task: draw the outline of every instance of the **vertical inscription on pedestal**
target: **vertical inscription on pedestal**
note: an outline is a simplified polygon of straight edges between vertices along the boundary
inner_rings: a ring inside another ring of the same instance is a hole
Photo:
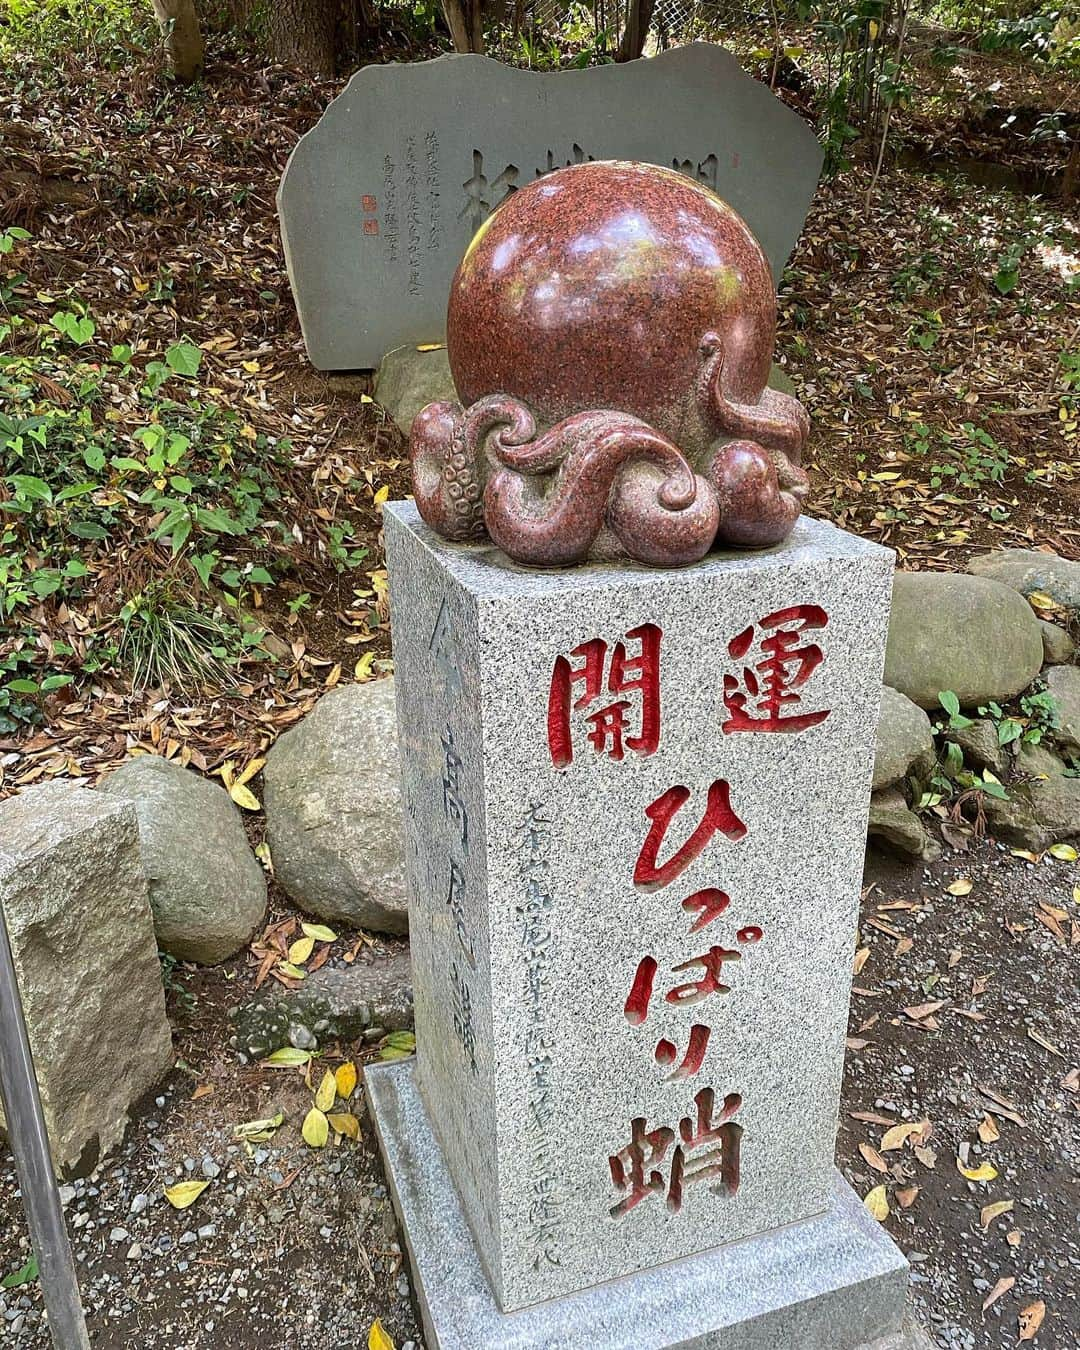
[[[526,1053],[528,1077],[528,1106],[534,1129],[528,1171],[532,1183],[525,1238],[531,1251],[533,1268],[561,1264],[559,1235],[558,1166],[559,1145],[551,1133],[555,1111],[551,1075],[554,1044],[548,1022],[551,1011],[551,991],[548,976],[555,939],[552,926],[554,902],[548,878],[551,818],[543,801],[531,801],[522,824],[518,869],[524,885],[524,897],[517,907],[525,963]]]
[[[574,759],[573,714],[581,715],[588,729],[585,739],[595,752],[620,762],[627,749],[643,756],[659,751],[661,730],[661,629],[648,622],[628,631],[607,661],[608,643],[595,637],[554,659],[547,712],[548,749],[555,768],[567,769]],[[712,1085],[700,1088],[676,1127],[660,1124],[651,1129],[644,1115],[629,1120],[630,1141],[609,1156],[610,1178],[619,1197],[608,1209],[613,1220],[622,1219],[647,1197],[661,1195],[672,1213],[680,1210],[686,1185],[707,1181],[714,1196],[733,1195],[739,1189],[742,1125],[734,1119],[743,1103],[742,1093],[729,1091],[721,1099]],[[802,640],[805,632],[826,627],[828,614],[818,605],[804,604],[776,610],[730,639],[726,652],[739,673],[723,673],[724,732],[799,733],[825,721],[830,709],[804,710],[802,689],[825,658],[819,644]],[[645,1025],[656,993],[660,1012],[667,1012],[670,1034],[659,1037],[651,1053],[666,1082],[677,1085],[704,1072],[713,1028],[704,1006],[732,991],[724,980],[726,964],[737,962],[765,936],[761,926],[747,922],[727,938],[717,929],[715,942],[662,972],[653,954],[643,953],[631,978],[623,1012],[634,1028]],[[686,786],[675,784],[644,808],[646,831],[631,875],[634,887],[652,891],[669,886],[720,837],[736,845],[749,834],[732,804],[730,782],[719,778],[709,786],[699,819],[688,826],[683,816],[692,794]],[[709,887],[693,891],[681,901],[691,935],[722,919],[733,902],[724,889]],[[611,695],[632,694],[640,705],[636,733],[629,728],[630,698],[607,699]],[[673,826],[683,843],[667,847],[667,836]]]

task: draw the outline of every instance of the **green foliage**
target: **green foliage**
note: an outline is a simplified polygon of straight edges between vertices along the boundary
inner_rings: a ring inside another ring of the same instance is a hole
[[[4,1277],[0,1282],[0,1289],[11,1289],[20,1288],[36,1281],[39,1277],[38,1261],[35,1253],[32,1252],[30,1257],[24,1265]]]
[[[115,68],[131,63],[132,47],[150,48],[157,39],[151,6],[140,0],[0,0],[0,58],[10,58],[31,53],[41,60],[40,73],[49,73],[48,62],[77,53],[81,62]],[[58,63],[51,73],[53,78],[63,78]]]
[[[233,682],[238,661],[258,656],[259,636],[222,610],[237,608],[242,587],[274,584],[266,568],[221,566],[222,542],[264,549],[283,537],[277,472],[289,447],[255,434],[235,412],[206,399],[197,382],[204,353],[185,338],[139,368],[130,345],[105,346],[94,319],[76,297],[68,297],[46,322],[34,323],[21,314],[14,285],[6,323],[0,324],[0,734],[42,718],[43,699],[84,676],[126,665],[137,685],[175,682],[180,688]],[[56,641],[43,650],[37,641],[42,604],[85,610],[102,582],[115,599],[103,614],[98,608],[78,654]],[[131,549],[153,562],[139,567],[117,596],[108,574]],[[0,235],[0,267],[28,235],[12,228]],[[356,565],[363,550],[351,545],[342,532],[341,567]],[[197,601],[196,588],[209,593],[212,582],[219,592]],[[122,384],[123,414],[114,408]]]
[[[172,997],[179,1010],[188,1017],[193,1015],[197,1007],[197,998],[183,978],[179,975],[180,962],[169,953],[159,950],[158,954],[161,967],[162,981],[167,998]]]
[[[977,489],[989,483],[1001,483],[1009,466],[1008,450],[997,442],[987,431],[970,422],[963,422],[958,432],[948,432],[919,422],[914,424],[906,440],[906,446],[913,453],[930,459],[930,487],[937,489],[943,487]]]

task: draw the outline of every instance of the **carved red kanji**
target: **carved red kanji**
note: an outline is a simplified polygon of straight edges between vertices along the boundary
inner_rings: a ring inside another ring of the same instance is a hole
[[[662,632],[655,624],[644,624],[629,630],[613,649],[606,679],[606,693],[633,695],[640,700],[639,734],[631,734],[630,715],[633,706],[630,697],[603,703],[608,645],[601,638],[591,639],[574,647],[569,656],[582,663],[575,668],[566,656],[558,655],[553,668],[549,695],[547,725],[550,755],[556,768],[564,768],[573,761],[572,712],[582,712],[601,702],[584,720],[589,728],[586,738],[595,751],[621,761],[627,749],[639,755],[650,755],[658,749],[660,737],[660,647]],[[640,648],[634,657],[627,654],[627,642],[637,642]],[[579,697],[573,698],[574,687],[581,685]]]
[[[756,626],[765,632],[759,643],[762,659],[743,667],[741,679],[731,675],[724,675],[724,703],[729,715],[722,728],[724,733],[747,731],[794,733],[819,724],[829,716],[831,709],[809,712],[790,711],[802,702],[800,690],[823,660],[822,649],[814,642],[799,645],[803,632],[824,628],[829,621],[825,609],[805,603],[769,613]],[[738,662],[747,657],[755,637],[755,625],[750,625],[728,643],[728,654]]]

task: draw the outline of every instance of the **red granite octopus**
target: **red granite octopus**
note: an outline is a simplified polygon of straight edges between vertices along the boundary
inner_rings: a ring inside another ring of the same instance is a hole
[[[773,278],[761,247],[742,218],[710,189],[672,170],[640,163],[590,162],[549,174],[508,197],[479,228],[452,280],[446,342],[459,402],[429,403],[413,421],[410,450],[415,498],[423,519],[439,534],[457,542],[490,539],[518,564],[552,566],[620,555],[651,566],[691,565],[717,547],[770,547],[790,534],[809,489],[800,461],[810,422],[797,399],[768,386],[777,317]]]

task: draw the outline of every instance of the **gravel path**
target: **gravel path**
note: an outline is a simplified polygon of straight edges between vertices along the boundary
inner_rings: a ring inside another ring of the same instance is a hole
[[[885,1224],[912,1261],[916,1308],[942,1350],[987,1350],[1017,1346],[1021,1311],[1043,1302],[1046,1316],[1032,1345],[1062,1350],[1080,1348],[1080,1096],[1077,1079],[1080,910],[1077,866],[1046,859],[1035,866],[989,844],[928,869],[911,869],[871,855],[867,872],[841,1119],[837,1161],[862,1196],[881,1185],[890,1210]],[[359,1088],[354,1100],[362,1138],[311,1151],[298,1134],[312,1095],[300,1074],[239,1065],[228,1045],[227,1009],[243,995],[242,973],[225,969],[194,977],[195,1012],[181,1024],[176,1043],[182,1068],[141,1108],[120,1153],[90,1178],[64,1192],[95,1347],[262,1347],[273,1343],[300,1350],[363,1346],[377,1316],[400,1350],[421,1350],[391,1207]],[[46,1347],[37,1287],[0,1291],[0,1343]],[[11,1160],[0,1155],[0,1273],[23,1266],[28,1253]],[[280,1112],[286,1123],[268,1140],[246,1144],[233,1138],[234,1125]],[[211,1183],[188,1211],[174,1211],[163,1198],[163,1187],[192,1177]],[[881,1147],[892,1124],[930,1122],[896,1149]],[[988,1161],[998,1174],[988,1181],[967,1180],[957,1159],[972,1172]],[[1004,1200],[1013,1208],[982,1223],[982,1210]],[[995,1289],[1002,1291],[983,1315],[982,1304]]]

